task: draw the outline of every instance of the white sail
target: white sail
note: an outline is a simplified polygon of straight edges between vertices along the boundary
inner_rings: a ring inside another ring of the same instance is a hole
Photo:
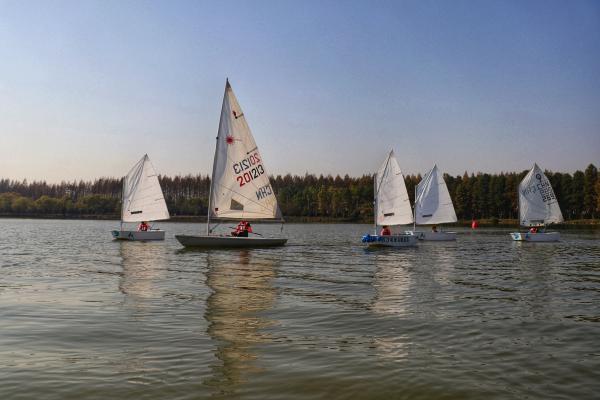
[[[375,176],[375,201],[376,225],[403,225],[413,223],[413,216],[407,190],[405,184],[403,175],[392,150],[380,168]]]
[[[426,174],[418,185],[416,190],[415,211],[417,224],[436,224],[457,222],[457,218],[450,195],[442,174],[438,170],[437,165],[433,165],[435,166]]]
[[[256,219],[281,219],[281,214],[260,153],[248,125],[244,114],[238,102],[228,81],[227,80],[222,108],[214,160],[209,214],[210,218],[255,220]]]
[[[563,217],[557,200],[551,185],[548,179],[540,168],[535,163],[533,167],[521,182],[519,186],[519,199],[520,221],[521,225],[526,226],[537,226],[547,224],[563,222]]]
[[[123,222],[134,222],[164,220],[170,218],[166,203],[155,171],[148,156],[144,155],[134,166],[124,178],[123,189],[122,214],[121,218]]]

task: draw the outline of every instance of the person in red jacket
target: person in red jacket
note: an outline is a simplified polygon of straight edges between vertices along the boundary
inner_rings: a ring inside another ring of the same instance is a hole
[[[142,221],[139,226],[138,229],[138,231],[148,231],[149,229],[149,225],[144,221]]]
[[[385,226],[383,226],[381,232],[380,231],[380,236],[386,236],[391,235],[391,231],[387,225]]]
[[[252,233],[252,228],[250,223],[246,221],[241,221],[237,226],[235,230],[236,231],[231,232],[231,235],[237,237],[248,237],[248,233]]]

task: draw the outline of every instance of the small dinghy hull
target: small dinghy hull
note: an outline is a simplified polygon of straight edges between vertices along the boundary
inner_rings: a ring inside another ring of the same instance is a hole
[[[402,234],[398,235],[387,235],[383,236],[375,235],[370,235],[368,234],[362,237],[362,242],[367,244],[367,247],[371,248],[386,247],[407,247],[416,246],[417,242],[417,237],[413,235]]]
[[[447,232],[443,231],[439,232],[434,232],[412,231],[407,231],[406,234],[415,235],[419,240],[430,241],[456,241],[456,232]]]
[[[286,238],[273,238],[251,237],[218,236],[198,235],[175,235],[176,239],[185,247],[202,248],[244,248],[271,247],[282,246],[286,244],[287,240]]]
[[[144,241],[159,240],[164,240],[165,236],[165,230],[158,230],[140,231],[116,230],[111,231],[112,236],[116,240]]]
[[[539,242],[556,242],[560,241],[560,232],[546,232],[548,233],[543,232],[533,233],[528,232],[524,233],[517,232],[515,233],[509,233],[514,241]]]

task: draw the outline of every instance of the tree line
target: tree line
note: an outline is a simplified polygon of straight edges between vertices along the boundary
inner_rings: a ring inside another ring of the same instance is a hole
[[[100,178],[93,181],[50,183],[43,181],[30,182],[0,179],[0,216],[42,216],[46,215],[70,217],[87,216],[116,217],[120,216],[122,178]],[[318,218],[353,221],[371,221],[373,217],[373,175],[364,175],[360,177],[320,176],[309,174],[302,176],[286,174],[271,177],[271,183],[284,216]],[[528,171],[495,174],[481,173],[458,176],[444,175],[458,218],[462,220],[495,218],[504,219],[518,219],[518,185]],[[572,174],[546,171],[560,205],[563,215],[567,220],[584,219],[594,219],[600,216],[600,178],[596,167],[592,163],[583,171],[577,171]],[[159,180],[171,215],[186,216],[203,216],[207,213],[210,177],[206,175],[160,176]],[[414,204],[414,188],[421,179],[421,175],[407,175],[405,181],[411,201]]]

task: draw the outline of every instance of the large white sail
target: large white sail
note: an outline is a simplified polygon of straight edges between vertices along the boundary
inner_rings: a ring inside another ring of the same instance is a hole
[[[214,161],[209,214],[210,218],[255,220],[256,219],[281,219],[281,214],[260,153],[248,125],[244,114],[238,102],[228,81],[227,80],[221,114]]]
[[[519,186],[519,199],[520,221],[521,225],[526,226],[537,226],[547,224],[563,222],[563,217],[557,200],[551,185],[548,179],[540,168],[535,163],[533,167],[521,182]]]
[[[403,225],[413,223],[413,216],[407,190],[405,184],[403,175],[392,150],[380,168],[375,176],[375,199],[376,225]]]
[[[134,166],[124,178],[123,188],[122,217],[122,222],[134,222],[164,220],[170,218],[166,203],[155,171],[148,156],[144,155]]]
[[[436,224],[457,222],[457,218],[447,186],[436,164],[427,174],[426,174],[418,185],[416,190],[415,211],[417,224]]]

